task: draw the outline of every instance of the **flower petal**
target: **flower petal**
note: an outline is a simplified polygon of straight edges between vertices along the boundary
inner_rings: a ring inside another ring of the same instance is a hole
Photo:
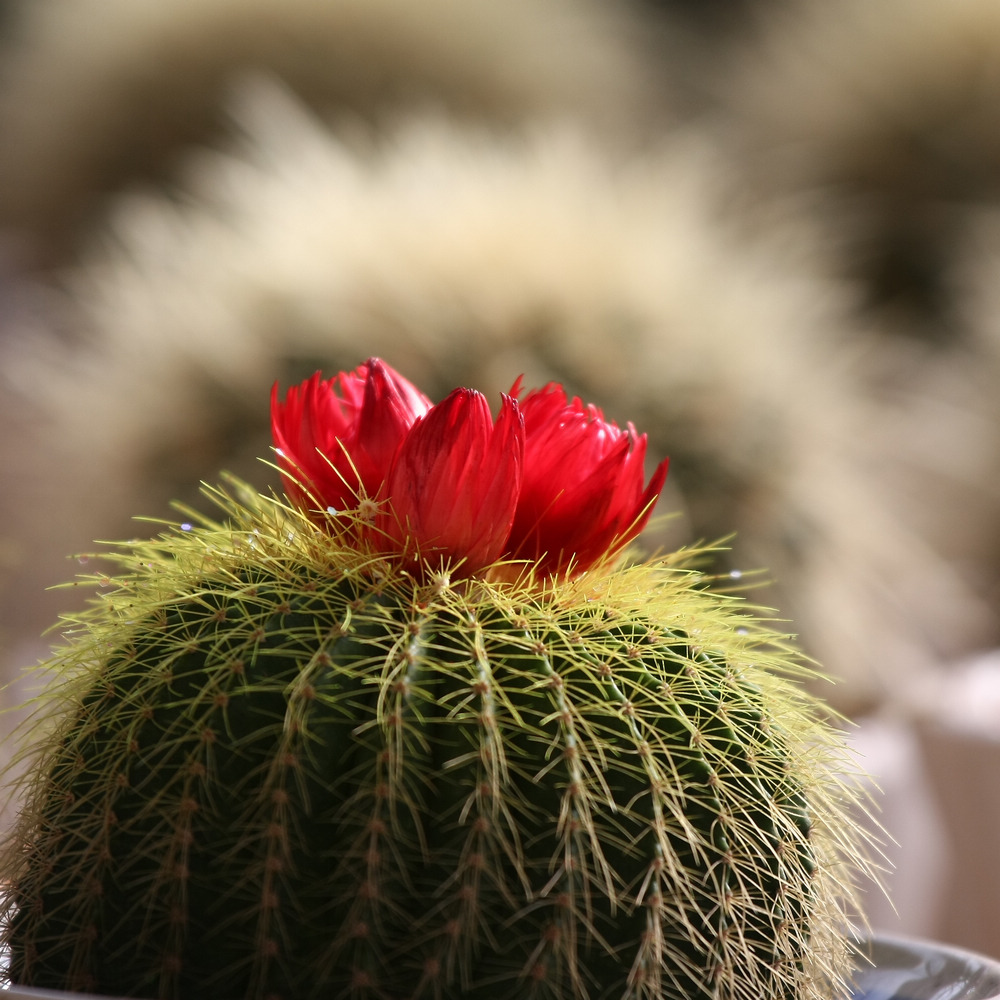
[[[636,435],[631,425],[626,432],[605,418],[599,409],[576,398],[569,400],[561,386],[554,383],[529,394],[521,404],[525,420],[525,451],[522,487],[508,548],[511,557],[536,560],[543,574],[577,573],[619,551],[638,534],[647,521],[667,474],[667,461],[660,464],[644,491],[643,470],[647,439]]]
[[[484,396],[470,389],[457,389],[414,424],[397,453],[386,487],[391,507],[381,515],[378,524],[388,545],[406,553],[408,557],[462,563],[461,573],[468,575],[495,561],[503,552],[510,531],[520,485],[523,444],[523,421],[516,401],[505,395],[495,426]]]
[[[343,372],[323,383],[319,371],[299,386],[290,388],[284,402],[279,401],[277,382],[273,388],[271,401],[272,433],[288,498],[308,510],[343,509],[354,507],[362,496],[375,497],[383,486],[396,449],[414,421],[431,407],[431,402],[410,383],[379,359],[371,358],[353,372]]]
[[[344,494],[356,490],[357,480],[349,464],[343,462],[343,450],[334,443],[349,432],[350,420],[333,395],[332,382],[323,384],[318,371],[308,381],[289,389],[284,403],[279,400],[277,383],[273,386],[271,404],[272,434],[286,492],[291,500],[307,510],[332,505],[341,508]]]
[[[414,422],[431,408],[431,401],[379,359],[370,359],[362,368],[366,369],[362,402],[353,438],[347,445],[365,495],[372,498],[376,497],[386,479],[397,448]]]

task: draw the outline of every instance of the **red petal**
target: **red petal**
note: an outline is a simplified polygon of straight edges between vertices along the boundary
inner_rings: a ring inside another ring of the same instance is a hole
[[[324,385],[318,372],[299,386],[290,388],[284,403],[279,400],[277,383],[272,390],[272,433],[286,490],[293,501],[309,509],[331,505],[341,507],[343,495],[357,486],[349,463],[343,462],[343,451],[336,443],[337,439],[347,434],[350,428],[349,416],[333,395],[332,382]]]
[[[397,453],[387,484],[391,507],[378,522],[391,546],[426,559],[463,560],[462,573],[469,574],[495,561],[503,552],[510,530],[519,489],[523,446],[523,423],[515,400],[505,396],[495,427],[484,396],[469,389],[457,389],[414,425]]]
[[[286,490],[292,501],[308,510],[343,509],[356,505],[359,495],[376,496],[383,485],[397,447],[416,418],[429,410],[431,403],[414,386],[379,359],[372,358],[352,372],[342,372],[324,384],[319,371],[299,386],[290,388],[284,403],[279,400],[277,383],[272,390],[272,433]]]
[[[569,401],[562,387],[553,383],[528,395],[522,404],[525,416],[525,464],[521,493],[508,548],[513,557],[537,560],[543,574],[579,572],[620,549],[637,535],[646,522],[665,479],[667,464],[662,462],[643,491],[643,464],[646,448],[646,436],[637,437],[631,425],[627,432],[605,419],[599,408],[584,405],[577,397]]]
[[[361,407],[357,418],[356,429],[348,448],[366,495],[373,498],[377,495],[386,479],[397,448],[414,422],[431,408],[431,401],[379,359],[370,359],[362,368],[366,370]]]

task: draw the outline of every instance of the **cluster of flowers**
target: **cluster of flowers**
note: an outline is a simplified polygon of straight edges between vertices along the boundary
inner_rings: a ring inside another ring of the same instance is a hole
[[[663,460],[644,488],[645,436],[605,420],[600,410],[568,396],[556,382],[522,396],[520,378],[503,398],[496,421],[482,393],[460,387],[437,405],[380,359],[370,359],[357,369],[324,381],[319,372],[280,399],[277,384],[272,391],[272,431],[287,496],[319,525],[332,526],[341,512],[353,511],[353,520],[370,526],[365,539],[378,550],[429,563],[447,562],[461,576],[473,575],[500,561],[526,560],[544,577],[575,575],[621,550],[645,526],[668,472]]]

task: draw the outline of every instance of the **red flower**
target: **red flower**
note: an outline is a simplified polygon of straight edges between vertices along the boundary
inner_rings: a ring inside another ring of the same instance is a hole
[[[353,372],[342,373],[323,383],[319,371],[300,386],[289,389],[285,402],[279,400],[277,382],[272,389],[271,412],[273,438],[287,494],[294,503],[307,510],[331,509],[336,512],[355,507],[361,499],[376,499],[386,479],[393,456],[412,423],[431,408],[431,402],[410,383],[379,359],[370,359]]]
[[[495,423],[484,396],[470,389],[457,389],[436,406],[379,359],[371,359],[353,373],[342,373],[324,384],[318,373],[279,401],[276,385],[272,394],[272,429],[288,497],[326,527],[340,511],[357,510],[369,529],[350,522],[354,537],[380,551],[397,554],[409,563],[447,564],[462,575],[473,575],[501,559],[530,561],[541,577],[575,575],[622,549],[644,526],[666,478],[667,461],[661,463],[644,489],[645,438],[605,420],[599,409],[568,398],[561,387],[553,383],[517,402],[520,380],[503,400]]]
[[[646,524],[666,478],[668,459],[659,464],[647,486],[643,488],[647,435],[638,436],[630,423],[626,432],[604,419],[602,411],[575,398],[570,402],[560,384],[553,383],[530,393],[521,403],[525,424],[524,475],[508,548],[510,556],[535,561],[544,575],[582,572],[596,562],[620,551]],[[511,393],[519,392],[519,380]]]

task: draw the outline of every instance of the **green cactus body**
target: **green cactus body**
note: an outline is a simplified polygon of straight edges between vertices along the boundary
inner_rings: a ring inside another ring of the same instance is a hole
[[[416,581],[382,558],[366,556],[268,499],[222,501],[228,521],[180,527],[115,557],[126,572],[110,581],[59,660],[68,678],[30,776],[25,809],[5,856],[12,887],[6,931],[14,982],[154,998],[551,998],[827,998],[841,989],[849,960],[842,912],[858,849],[837,737],[815,704],[781,673],[800,671],[775,635],[721,598],[707,594],[669,560],[544,588],[478,581]]]

